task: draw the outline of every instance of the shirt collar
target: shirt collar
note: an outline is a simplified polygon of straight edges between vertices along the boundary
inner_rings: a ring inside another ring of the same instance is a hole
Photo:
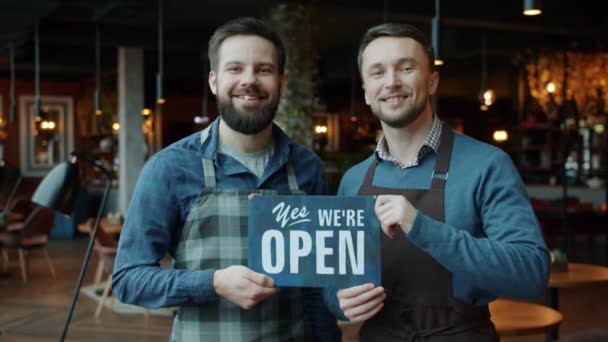
[[[437,152],[439,147],[442,127],[442,121],[435,115],[433,115],[432,125],[428,133],[423,142],[416,159],[413,160],[406,163],[403,163],[390,155],[384,135],[380,138],[376,147],[376,152],[378,157],[383,160],[389,161],[402,168],[418,165],[421,159],[431,151]]]
[[[198,151],[201,156],[206,159],[217,160],[219,129],[220,116],[217,117],[208,127],[201,131],[200,136],[200,145]],[[293,142],[288,137],[277,125],[273,123],[272,133],[274,140],[274,153],[270,160],[276,163],[283,164],[287,162]]]

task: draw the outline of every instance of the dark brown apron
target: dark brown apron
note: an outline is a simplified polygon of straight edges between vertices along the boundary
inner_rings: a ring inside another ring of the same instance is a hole
[[[361,341],[430,341],[434,342],[449,341],[464,342],[499,341],[491,319],[487,305],[477,306],[462,303],[452,297],[451,273],[442,266],[430,255],[413,244],[400,230],[393,240],[381,233],[382,281],[387,296],[382,310],[373,318],[365,322],[360,331]],[[386,188],[373,186],[372,181],[378,161],[374,159],[367,172],[358,194],[365,195],[396,194],[405,196],[419,211],[441,222],[445,222],[444,205],[444,189],[448,176],[448,171],[454,138],[454,134],[448,126],[443,125],[440,145],[432,178],[431,190]]]

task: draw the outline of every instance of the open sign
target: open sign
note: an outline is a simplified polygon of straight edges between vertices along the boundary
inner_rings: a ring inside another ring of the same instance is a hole
[[[381,267],[380,262],[380,232],[379,223],[374,212],[374,199],[370,197],[296,196],[254,196],[250,202],[248,228],[249,252],[249,267],[255,271],[266,274],[273,278],[277,286],[337,287],[341,288],[369,282],[380,284]]]

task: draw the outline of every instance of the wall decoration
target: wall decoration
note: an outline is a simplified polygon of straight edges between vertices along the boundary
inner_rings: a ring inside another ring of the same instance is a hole
[[[31,177],[42,177],[57,164],[68,159],[70,153],[74,147],[73,116],[73,101],[72,97],[52,96],[41,96],[41,109],[39,115],[35,115],[35,97],[31,95],[19,96],[20,120],[21,158],[21,168],[23,175]]]

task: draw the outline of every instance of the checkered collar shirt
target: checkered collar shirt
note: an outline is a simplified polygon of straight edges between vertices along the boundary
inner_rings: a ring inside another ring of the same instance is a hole
[[[403,163],[390,155],[385,137],[383,135],[379,140],[376,149],[376,153],[380,159],[391,162],[402,169],[410,167],[417,166],[424,156],[426,156],[429,152],[433,151],[437,153],[440,142],[440,139],[442,127],[442,122],[434,115],[431,127],[418,153],[417,158],[405,163]]]

